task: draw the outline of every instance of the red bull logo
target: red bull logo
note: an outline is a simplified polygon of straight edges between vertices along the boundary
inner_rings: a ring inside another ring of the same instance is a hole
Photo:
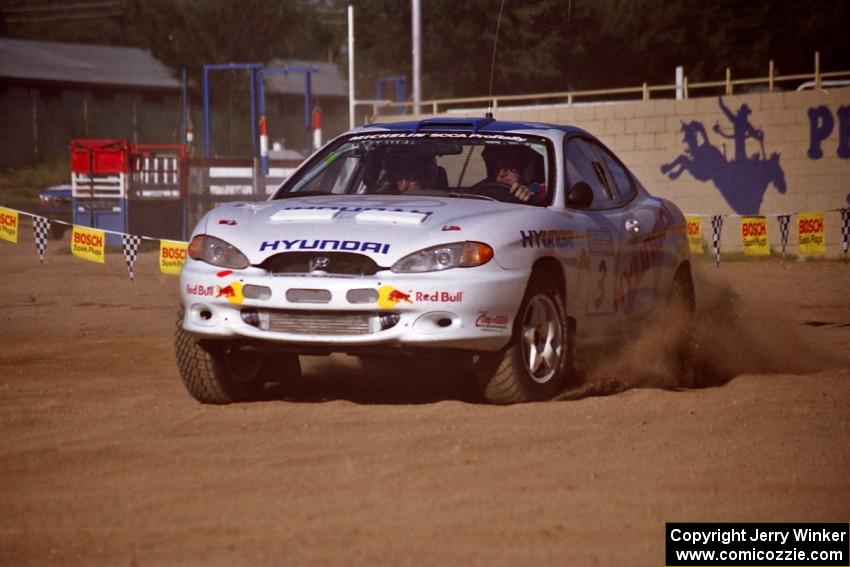
[[[410,293],[405,293],[389,285],[385,285],[378,288],[379,296],[377,302],[378,306],[382,308],[389,309],[395,308],[399,303],[403,302],[411,304],[413,303],[410,296]]]
[[[242,304],[244,301],[244,297],[242,291],[244,285],[240,282],[232,282],[231,284],[224,286],[216,286],[215,298],[224,298],[229,302],[235,304]]]
[[[214,286],[210,285],[209,286],[199,285],[201,284],[192,285],[186,284],[186,292],[188,295],[207,296],[214,296]]]
[[[427,302],[452,303],[458,303],[462,301],[463,297],[463,291],[454,292],[454,293],[443,291],[436,291],[432,292],[415,292],[415,300],[418,302],[426,301]]]

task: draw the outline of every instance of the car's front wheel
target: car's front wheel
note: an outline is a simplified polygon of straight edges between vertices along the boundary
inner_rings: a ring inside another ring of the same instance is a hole
[[[496,352],[479,354],[475,361],[475,372],[485,398],[492,403],[507,404],[550,399],[559,393],[571,363],[570,333],[567,323],[563,298],[551,277],[542,273],[535,273],[531,278],[514,325],[514,335],[509,347]]]
[[[269,355],[264,353],[245,350],[237,342],[222,340],[199,340],[182,328],[183,313],[181,309],[178,318],[175,339],[175,349],[178,367],[184,386],[195,399],[203,403],[218,404],[251,401],[259,398],[266,382],[291,381],[300,379],[301,373],[298,356],[294,354]]]

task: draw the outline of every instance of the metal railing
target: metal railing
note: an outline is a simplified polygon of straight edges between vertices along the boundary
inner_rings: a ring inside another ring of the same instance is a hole
[[[689,98],[701,91],[712,91],[709,95],[716,95],[719,91],[726,95],[733,95],[737,87],[749,87],[763,85],[767,86],[767,92],[773,92],[779,83],[810,81],[813,88],[818,89],[835,80],[850,85],[850,71],[821,72],[820,67],[820,53],[815,53],[813,73],[787,75],[776,75],[774,61],[769,62],[768,76],[763,77],[740,79],[732,79],[731,69],[727,67],[725,80],[689,83],[686,75],[682,84],[650,85],[645,83],[637,87],[568,91],[515,95],[506,95],[487,97],[464,97],[427,100],[420,103],[425,113],[430,106],[430,114],[440,114],[460,105],[477,105],[476,107],[489,107],[493,109],[534,104],[564,104],[569,105],[587,103],[646,101],[663,97],[664,93],[671,93],[672,98],[676,98],[677,90],[682,91],[682,98]],[[408,114],[412,113],[413,102],[409,101],[398,102],[378,100],[371,102],[373,119],[381,115],[382,110],[404,108]]]

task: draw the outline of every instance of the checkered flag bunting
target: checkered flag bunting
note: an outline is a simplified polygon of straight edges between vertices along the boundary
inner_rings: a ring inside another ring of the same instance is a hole
[[[130,279],[134,281],[134,266],[138,253],[140,244],[142,240],[140,236],[126,234],[122,234],[122,245],[125,261],[127,265]]]
[[[850,245],[850,208],[841,208],[842,222],[842,229],[843,245],[843,249],[845,256],[845,261],[848,250],[848,246]]]
[[[777,218],[780,227],[781,241],[782,252],[783,258],[786,254],[786,247],[788,239],[790,218],[792,216],[788,214],[780,215]]]
[[[38,255],[41,263],[43,263],[51,223],[49,218],[33,215],[33,223],[34,239],[36,246]]]
[[[713,215],[711,220],[712,230],[712,240],[716,258],[716,263],[719,268],[720,261],[720,239],[723,222],[723,215]]]

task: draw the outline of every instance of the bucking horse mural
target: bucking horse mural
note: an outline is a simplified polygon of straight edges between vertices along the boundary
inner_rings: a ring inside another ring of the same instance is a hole
[[[751,110],[747,104],[742,104],[737,113],[733,113],[724,103],[722,98],[718,98],[719,106],[732,125],[732,133],[724,132],[719,123],[714,124],[713,131],[722,137],[734,140],[734,157],[728,160],[724,143],[722,151],[710,143],[705,127],[700,121],[682,122],[683,141],[686,146],[685,151],[671,162],[661,166],[661,172],[674,181],[685,171],[699,181],[711,181],[736,213],[743,215],[759,215],[762,199],[771,183],[779,193],[785,193],[787,189],[778,151],[773,153],[767,159],[764,144],[764,133],[749,122]],[[752,138],[759,143],[760,152],[747,155],[747,140]]]

